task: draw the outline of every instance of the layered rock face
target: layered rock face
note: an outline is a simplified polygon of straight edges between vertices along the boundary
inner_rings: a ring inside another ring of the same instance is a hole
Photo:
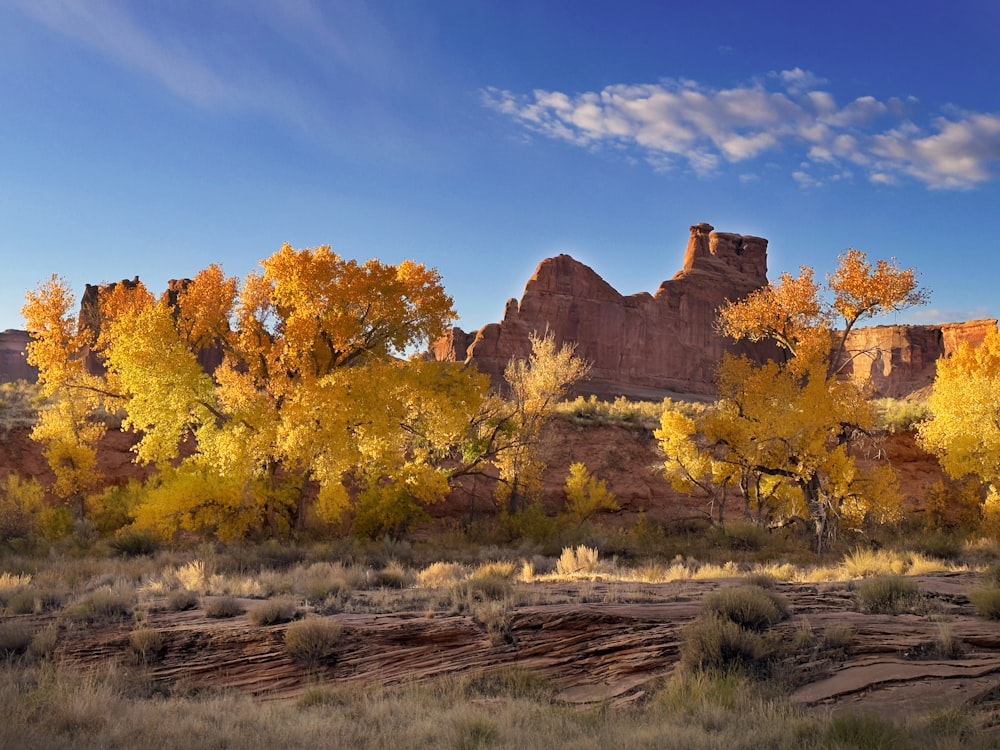
[[[558,342],[574,342],[579,356],[592,363],[591,377],[579,386],[579,392],[609,398],[622,395],[632,398],[659,399],[671,394],[712,394],[715,369],[724,352],[745,353],[757,359],[774,353],[770,347],[740,343],[719,336],[714,329],[718,309],[724,302],[739,299],[767,283],[766,239],[716,232],[707,223],[692,227],[683,268],[673,279],[663,282],[655,294],[641,293],[624,297],[587,266],[566,255],[544,260],[528,283],[521,301],[509,300],[501,323],[484,326],[469,344],[469,334],[456,330],[432,350],[438,359],[470,360],[499,383],[509,360],[525,356],[530,350],[529,334],[553,331]]]
[[[990,331],[997,331],[997,320],[980,320],[963,323],[919,326],[880,326],[856,329],[847,338],[848,355],[842,373],[869,387],[874,396],[900,398],[931,386],[935,378],[937,359],[949,357],[963,344],[978,346]]]

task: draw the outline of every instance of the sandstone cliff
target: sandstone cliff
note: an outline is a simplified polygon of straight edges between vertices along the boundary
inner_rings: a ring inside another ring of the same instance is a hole
[[[907,396],[932,385],[936,374],[937,359],[950,357],[964,342],[977,347],[989,332],[997,330],[997,320],[979,320],[962,323],[916,326],[880,326],[856,329],[848,336],[847,345],[849,356],[842,373],[868,385],[875,396],[898,398]]]
[[[21,380],[34,382],[38,377],[37,369],[29,365],[26,358],[26,347],[30,340],[29,334],[25,331],[17,330],[6,330],[0,334],[0,383],[15,382]]]
[[[485,326],[469,344],[469,335],[457,330],[433,349],[436,358],[468,359],[499,382],[510,359],[524,356],[530,349],[529,334],[551,330],[559,342],[576,342],[578,355],[592,363],[591,378],[580,386],[580,392],[609,398],[621,395],[633,398],[659,399],[671,393],[712,394],[714,369],[725,351],[744,353],[759,357],[772,351],[768,348],[735,343],[714,333],[717,308],[726,301],[738,299],[767,283],[766,239],[714,232],[709,224],[693,226],[682,270],[671,280],[663,282],[655,294],[641,293],[623,297],[592,269],[566,255],[544,260],[528,283],[521,301],[509,300],[502,322]]]

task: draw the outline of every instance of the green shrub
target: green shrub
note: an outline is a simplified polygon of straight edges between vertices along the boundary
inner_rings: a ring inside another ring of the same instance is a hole
[[[732,620],[716,615],[711,614],[699,618],[683,630],[680,664],[687,669],[695,671],[737,669],[751,673],[761,672],[772,650],[759,633],[745,629]]]
[[[241,603],[234,596],[225,596],[213,597],[203,600],[203,611],[207,617],[220,619],[235,617],[243,614],[245,610]]]
[[[772,625],[785,619],[788,615],[787,602],[775,592],[753,585],[747,585],[721,589],[706,595],[702,600],[702,609],[704,613],[728,620],[743,628],[759,632],[763,631]]]
[[[972,591],[969,595],[970,601],[981,616],[994,620],[1000,620],[1000,588],[994,588],[984,588]]]
[[[256,605],[248,611],[248,618],[252,624],[259,626],[267,626],[290,621],[297,615],[297,608],[295,602],[289,599],[271,599]]]
[[[900,576],[880,576],[860,582],[857,587],[856,594],[860,610],[865,612],[883,614],[898,614],[908,610],[919,604],[922,598],[916,583]]]
[[[874,400],[877,423],[880,430],[892,434],[914,430],[918,424],[929,417],[929,409],[925,402],[920,401],[886,398]]]
[[[285,649],[293,658],[311,667],[317,666],[322,662],[331,660],[334,656],[336,647],[340,641],[342,633],[342,626],[333,620],[317,617],[309,617],[290,624],[286,630],[284,638]]]

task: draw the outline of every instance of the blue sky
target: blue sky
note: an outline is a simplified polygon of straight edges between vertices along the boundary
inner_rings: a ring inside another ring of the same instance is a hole
[[[139,276],[155,291],[216,261],[231,275],[244,276],[287,241],[298,248],[328,244],[345,257],[418,260],[439,269],[467,330],[498,320],[543,258],[565,252],[588,264],[624,294],[654,290],[680,268],[690,225],[708,221],[719,230],[767,237],[772,278],[805,264],[825,275],[849,246],[917,268],[933,296],[929,307],[884,322],[941,322],[1000,316],[997,294],[1000,240],[1000,4],[992,0],[843,2],[593,2],[589,0],[414,0],[354,2],[280,0],[0,0],[0,329],[20,326],[24,293],[56,272],[81,294],[85,284]]]

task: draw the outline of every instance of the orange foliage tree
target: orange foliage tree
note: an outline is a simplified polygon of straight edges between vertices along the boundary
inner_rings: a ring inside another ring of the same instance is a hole
[[[167,535],[180,530],[208,532],[228,540],[256,533],[285,534],[304,514],[302,486],[310,479],[319,485],[316,516],[332,523],[351,511],[366,525],[392,530],[405,525],[425,505],[441,499],[448,490],[448,474],[439,461],[465,439],[471,419],[489,393],[486,378],[457,366],[402,357],[420,343],[438,337],[456,316],[436,271],[410,261],[397,265],[343,259],[326,247],[297,251],[286,245],[240,285],[214,264],[197,275],[171,304],[166,295],[158,300],[142,285],[117,285],[100,297],[100,337],[71,318],[72,296],[58,277],[28,295],[24,313],[33,337],[28,353],[53,404],[44,413],[34,436],[45,443],[64,493],[79,495],[96,481],[91,458],[104,423],[92,417],[101,409],[123,415],[123,428],[137,432],[136,459],[162,468],[154,500],[140,507],[138,524]],[[107,371],[102,377],[88,374],[83,361],[87,351],[97,354]],[[197,357],[208,348],[221,353],[221,365],[210,374]]]
[[[898,494],[891,466],[881,465],[865,470],[858,463],[852,446],[872,439],[876,416],[862,386],[837,375],[851,356],[846,347],[848,335],[859,321],[926,302],[927,293],[918,287],[915,272],[882,260],[872,267],[864,253],[852,249],[842,256],[837,270],[828,280],[828,295],[824,297],[811,269],[803,267],[797,279],[787,274],[743,300],[727,304],[720,310],[718,330],[731,338],[775,342],[785,355],[783,361],[759,365],[744,357],[725,357],[718,373],[719,399],[715,407],[694,418],[666,408],[657,437],[666,456],[665,471],[678,490],[692,492],[700,488],[717,503],[720,521],[728,493],[742,495],[747,516],[755,512],[759,518],[771,513],[808,518],[813,526],[819,551],[841,524],[856,528],[865,518],[890,519],[898,510]]]

